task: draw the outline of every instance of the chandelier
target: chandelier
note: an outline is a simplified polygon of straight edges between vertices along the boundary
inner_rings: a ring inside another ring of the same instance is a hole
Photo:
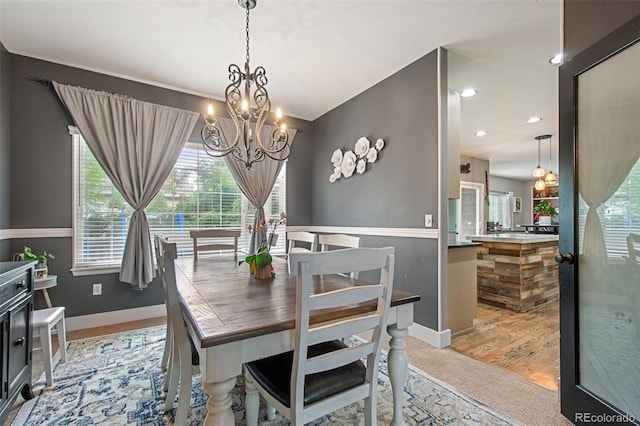
[[[540,140],[551,138],[551,135],[541,135],[535,137],[538,143],[538,164],[536,168],[532,172],[533,177],[537,178],[534,187],[537,190],[542,190],[546,188],[545,181],[542,179],[545,175],[545,171],[540,165]]]
[[[227,137],[220,127],[214,116],[213,105],[209,105],[201,135],[205,152],[212,157],[224,157],[230,155],[235,159],[243,163],[249,171],[253,164],[264,160],[268,157],[274,160],[283,161],[288,158],[290,151],[289,137],[285,124],[278,123],[282,116],[281,108],[277,108],[274,124],[275,128],[265,136],[263,132],[263,126],[271,115],[271,104],[266,87],[268,81],[264,67],[258,65],[252,73],[250,67],[249,36],[249,22],[250,10],[256,6],[257,0],[238,0],[239,5],[246,10],[246,61],[244,65],[244,72],[237,64],[232,64],[228,67],[230,84],[225,89],[225,101],[227,110],[234,124],[235,132],[233,139]]]

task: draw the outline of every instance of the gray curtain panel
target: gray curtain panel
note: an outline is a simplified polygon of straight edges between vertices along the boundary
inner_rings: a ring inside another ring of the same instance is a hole
[[[260,244],[264,237],[261,233],[256,231],[261,220],[265,218],[265,215],[263,207],[267,200],[282,167],[284,161],[277,161],[267,157],[263,161],[253,164],[252,168],[248,170],[243,163],[233,158],[232,155],[226,155],[224,159],[235,181],[241,190],[248,199],[257,209],[257,213],[254,219],[253,232],[249,252],[254,253],[260,246]],[[234,136],[237,128],[231,119],[217,119],[224,137]],[[263,125],[261,135],[262,141],[268,141],[271,134],[277,127],[269,125]],[[287,129],[290,145],[292,145],[297,131],[296,129]]]
[[[120,280],[131,284],[133,289],[142,290],[153,280],[155,273],[153,263],[149,226],[144,210],[158,193],[171,171],[199,117],[197,113],[139,101],[130,97],[61,84],[53,82],[55,90],[70,112],[80,132],[97,160],[120,193],[135,210],[131,218],[124,251],[120,275]]]

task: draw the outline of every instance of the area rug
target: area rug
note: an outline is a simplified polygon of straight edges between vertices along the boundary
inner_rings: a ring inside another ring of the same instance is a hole
[[[37,396],[24,404],[11,425],[94,425],[98,424],[119,425],[172,425],[176,409],[167,413],[160,411],[166,400],[162,388],[165,377],[159,366],[164,346],[165,328],[161,326],[70,342],[67,351],[67,363],[55,365],[54,374],[54,387],[44,389],[44,373],[34,385]],[[521,424],[499,413],[415,368],[410,366],[408,380],[404,390],[403,411],[406,425],[519,425]],[[379,371],[378,424],[389,424],[392,418],[392,395],[385,356],[383,356]],[[353,404],[314,422],[310,425],[364,425],[363,404]],[[203,391],[199,374],[194,376],[188,425],[201,425],[206,413],[206,395]],[[233,408],[236,425],[246,424],[244,416],[244,379],[239,377],[233,393]],[[268,421],[262,405],[259,424],[263,426],[286,425],[288,421],[279,415],[272,421]]]

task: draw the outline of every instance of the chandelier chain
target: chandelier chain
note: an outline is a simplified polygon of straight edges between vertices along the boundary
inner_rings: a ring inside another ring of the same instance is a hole
[[[249,41],[249,18],[250,10],[247,6],[246,13],[246,63],[249,64],[250,62]]]

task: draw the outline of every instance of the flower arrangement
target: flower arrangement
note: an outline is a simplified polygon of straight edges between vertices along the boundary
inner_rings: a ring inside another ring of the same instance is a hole
[[[256,252],[247,256],[244,261],[240,261],[240,264],[244,262],[250,264],[250,273],[254,275],[256,279],[264,279],[273,278],[275,275],[272,264],[272,257],[269,252],[271,248],[277,240],[277,236],[275,232],[278,226],[286,223],[286,213],[281,211],[279,221],[273,218],[266,221],[262,219],[259,226],[254,230],[262,236],[260,246]],[[249,224],[246,229],[252,233],[253,227]]]

